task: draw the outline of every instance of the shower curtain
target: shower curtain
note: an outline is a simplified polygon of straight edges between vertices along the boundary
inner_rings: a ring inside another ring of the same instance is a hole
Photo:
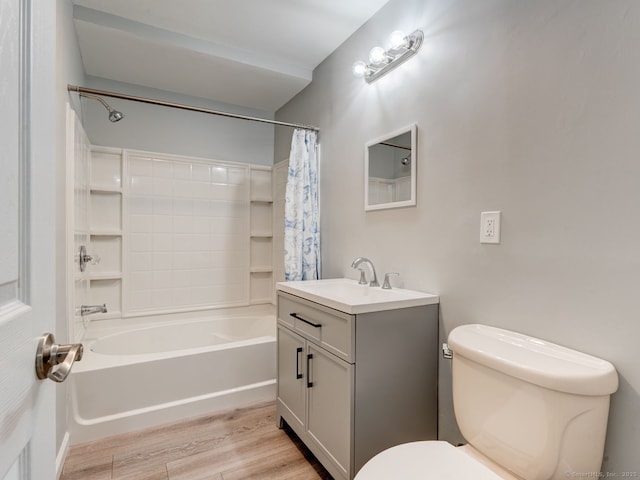
[[[295,129],[293,134],[289,162],[285,201],[284,267],[285,267],[285,281],[300,280],[311,280],[320,278],[320,242],[319,219],[318,176],[318,156],[317,133],[309,130]]]

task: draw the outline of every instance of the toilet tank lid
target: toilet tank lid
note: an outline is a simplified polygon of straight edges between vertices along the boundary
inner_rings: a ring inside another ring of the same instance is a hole
[[[581,395],[609,395],[618,389],[618,377],[615,369],[611,363],[605,360],[533,337],[486,325],[471,324],[457,327],[449,334],[448,343],[455,356],[459,355],[480,364],[525,381],[558,391]]]

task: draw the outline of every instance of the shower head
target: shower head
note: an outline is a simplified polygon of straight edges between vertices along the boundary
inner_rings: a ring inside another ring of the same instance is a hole
[[[88,94],[80,91],[79,95],[82,97],[90,98],[94,99],[98,101],[106,108],[109,113],[108,117],[110,121],[114,123],[119,121],[125,117],[123,113],[114,109],[105,101],[101,98],[97,96]]]
[[[107,108],[109,112],[109,120],[114,123],[120,121],[123,117],[124,119],[124,115],[122,112],[115,110],[111,107],[107,107]]]

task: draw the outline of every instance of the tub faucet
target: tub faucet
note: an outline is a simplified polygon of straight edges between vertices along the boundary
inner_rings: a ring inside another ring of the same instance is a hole
[[[375,287],[379,287],[380,285],[377,279],[377,275],[373,264],[368,258],[362,257],[358,257],[352,262],[351,267],[354,268],[358,268],[360,264],[364,263],[368,265],[371,271],[373,277],[369,284],[369,286]],[[362,275],[361,278],[362,280]]]
[[[92,306],[81,305],[80,310],[80,315],[83,316],[96,313],[107,313],[106,303],[102,305]]]

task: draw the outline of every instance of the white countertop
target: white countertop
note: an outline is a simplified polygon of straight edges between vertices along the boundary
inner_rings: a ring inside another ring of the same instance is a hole
[[[277,282],[276,289],[326,306],[350,314],[357,314],[419,306],[435,304],[439,303],[439,297],[433,294],[398,288],[388,290],[377,287],[371,287],[367,285],[359,285],[356,280],[344,278],[330,279],[303,281]]]

